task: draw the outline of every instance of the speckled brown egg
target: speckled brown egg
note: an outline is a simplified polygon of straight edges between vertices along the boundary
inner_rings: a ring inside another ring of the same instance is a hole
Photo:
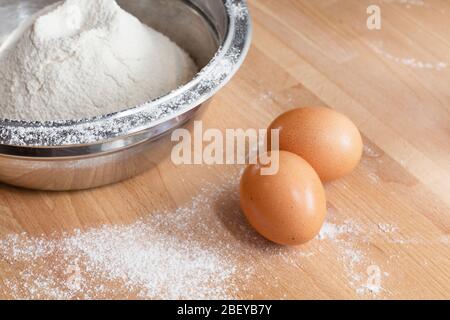
[[[272,157],[279,153],[279,171],[273,175],[262,175],[260,170],[264,167],[260,164],[248,166],[242,175],[240,186],[240,201],[241,207],[250,224],[264,237],[276,243],[284,245],[297,245],[305,243],[315,237],[319,232],[326,216],[326,199],[323,186],[318,176],[311,166],[300,157],[292,153],[284,151],[272,151]]]
[[[280,150],[290,151],[300,156],[308,162],[316,171],[323,182],[334,180],[342,177],[353,171],[358,164],[361,158],[363,150],[363,142],[359,131],[352,121],[342,114],[330,109],[323,107],[306,107],[288,111],[280,116],[270,125],[269,129],[280,129]]]

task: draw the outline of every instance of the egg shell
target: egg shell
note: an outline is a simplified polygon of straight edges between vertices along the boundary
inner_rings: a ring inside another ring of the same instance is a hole
[[[319,232],[324,222],[326,215],[326,200],[324,188],[318,176],[311,166],[300,157],[292,153],[284,151],[273,151],[271,155],[273,157],[279,154],[279,171],[273,175],[261,175],[262,164],[251,165],[247,167],[242,176],[240,186],[240,201],[241,207],[249,222],[262,236],[276,243],[284,245],[297,245],[302,244],[314,238]]]
[[[328,108],[322,107],[306,107],[291,110],[281,115],[270,125],[269,130],[274,129],[280,129],[280,150],[290,151],[300,156],[304,159],[313,167],[324,182],[334,180],[342,177],[353,171],[360,161],[363,150],[363,142],[359,131],[352,121],[342,114]]]

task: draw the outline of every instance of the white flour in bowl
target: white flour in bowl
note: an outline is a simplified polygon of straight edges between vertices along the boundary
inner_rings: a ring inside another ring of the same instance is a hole
[[[119,111],[128,107],[138,105],[167,93],[192,79],[197,69],[189,55],[164,35],[144,25],[137,19],[120,8],[114,0],[65,0],[45,9],[31,18],[11,35],[0,47],[0,118],[38,121],[79,119]]]

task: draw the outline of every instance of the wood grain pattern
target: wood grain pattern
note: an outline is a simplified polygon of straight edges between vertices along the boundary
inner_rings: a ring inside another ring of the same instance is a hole
[[[299,0],[250,0],[254,29],[253,45],[246,62],[232,82],[218,94],[203,117],[205,126],[219,128],[265,128],[276,115],[291,108],[306,105],[325,105],[344,113],[354,120],[364,136],[366,150],[362,163],[352,175],[326,186],[331,219],[340,223],[355,218],[368,236],[351,239],[350,247],[364,253],[364,261],[360,263],[341,263],[343,251],[331,241],[313,242],[295,250],[318,253],[290,264],[282,260],[272,260],[266,252],[257,248],[245,263],[255,264],[261,272],[242,287],[239,298],[450,298],[450,92],[447,87],[450,80],[450,3],[443,0],[421,1]],[[0,235],[21,232],[37,235],[96,227],[106,224],[130,223],[155,211],[175,208],[188,202],[201,188],[204,181],[216,182],[238,171],[237,167],[175,166],[167,159],[151,170],[136,178],[116,185],[89,191],[62,193],[28,191],[0,185]],[[376,295],[359,291],[352,283],[352,273],[363,274],[369,265],[378,265],[385,273],[382,292]],[[377,2],[382,9],[382,30],[371,31],[366,28],[366,7]],[[214,210],[231,210],[239,204],[224,195],[225,205]],[[396,226],[396,233],[383,230],[383,224]],[[8,298],[8,293],[0,290],[0,296]],[[234,237],[245,239],[237,232]]]

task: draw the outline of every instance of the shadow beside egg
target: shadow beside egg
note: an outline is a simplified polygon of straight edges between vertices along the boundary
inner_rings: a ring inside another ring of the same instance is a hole
[[[239,196],[239,186],[233,186],[227,188],[219,195],[214,204],[214,211],[221,223],[230,234],[240,243],[262,251],[266,251],[272,249],[276,249],[283,248],[283,246],[274,243],[266,239],[257,233],[247,221],[240,207]]]

